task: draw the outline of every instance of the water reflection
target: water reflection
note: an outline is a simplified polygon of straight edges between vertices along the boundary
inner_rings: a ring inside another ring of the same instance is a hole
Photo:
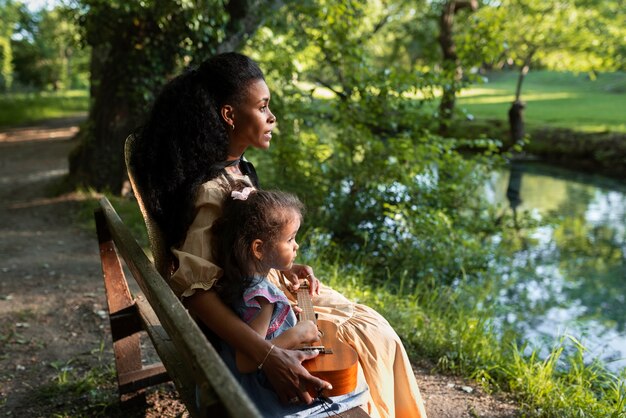
[[[515,248],[511,265],[501,267],[505,280],[499,299],[506,314],[506,321],[516,326],[536,348],[567,333],[581,340],[592,356],[597,356],[608,362],[611,370],[626,366],[626,185],[603,178],[578,174],[533,163],[515,163],[508,172],[494,173],[487,195],[511,212],[521,243]],[[539,227],[526,229],[518,224],[518,216],[542,220]]]

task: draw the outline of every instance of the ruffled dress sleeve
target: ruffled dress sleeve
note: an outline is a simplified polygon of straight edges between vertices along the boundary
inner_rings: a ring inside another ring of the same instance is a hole
[[[289,301],[281,290],[264,278],[258,278],[244,293],[241,305],[236,308],[237,312],[244,322],[249,323],[257,316],[261,308],[259,299],[264,299],[268,302],[274,305],[272,316],[270,322],[265,338],[272,339],[281,334],[285,330],[294,326],[297,320]]]
[[[171,288],[179,298],[190,297],[197,289],[209,290],[222,275],[222,269],[216,265],[213,254],[214,242],[214,237],[211,229],[214,223],[222,214],[223,201],[230,190],[228,179],[224,174],[214,179],[201,185],[197,193],[195,208],[196,212],[194,219],[188,230],[183,243],[179,248],[172,248],[172,252],[177,261],[178,267],[171,276],[169,282]],[[238,179],[249,181],[247,177],[238,177]]]

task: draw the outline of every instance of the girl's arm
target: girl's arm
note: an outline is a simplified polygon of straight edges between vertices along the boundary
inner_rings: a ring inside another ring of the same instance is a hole
[[[317,326],[311,321],[301,321],[291,328],[285,331],[275,338],[269,341],[276,346],[285,349],[292,349],[302,344],[313,342],[318,340]],[[266,336],[273,312],[274,305],[262,297],[256,299],[260,306],[260,311],[256,316],[248,325],[262,337]],[[245,373],[254,372],[260,363],[249,357],[244,353],[236,349],[236,363],[240,372]]]
[[[221,338],[237,350],[254,360],[256,367],[264,361],[263,370],[282,402],[287,403],[289,399],[297,397],[307,404],[312,403],[312,398],[304,388],[310,387],[319,388],[331,388],[329,383],[313,376],[302,366],[301,362],[315,357],[317,353],[288,350],[278,346],[271,350],[272,342],[266,340],[237,316],[233,311],[226,306],[215,292],[211,290],[205,291],[197,290],[193,295],[185,299],[185,304],[191,312]]]

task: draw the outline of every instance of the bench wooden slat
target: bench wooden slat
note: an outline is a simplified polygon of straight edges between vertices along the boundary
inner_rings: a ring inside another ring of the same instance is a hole
[[[117,314],[135,306],[131,297],[121,264],[102,212],[95,212],[95,218],[99,244],[100,254],[112,332],[114,336],[113,345],[119,388],[126,387],[127,382],[124,376],[142,369],[140,341],[140,335],[136,333],[124,335],[118,334],[119,324],[113,319]],[[120,390],[120,395],[128,392]],[[137,384],[137,390],[141,389]]]
[[[141,368],[141,369],[118,375],[119,389],[120,393],[124,394],[136,392],[142,389],[170,381],[171,378],[166,369],[162,363],[155,363]]]
[[[195,384],[187,378],[192,374],[192,371],[185,362],[181,361],[181,357],[176,353],[176,349],[172,341],[163,328],[154,311],[147,301],[143,297],[139,296],[136,301],[142,321],[145,325],[145,328],[159,356],[165,363],[169,365],[170,376],[176,385],[178,391],[185,404],[190,403],[195,404]],[[219,402],[217,395],[214,390],[207,390],[208,403],[212,404]]]
[[[159,321],[164,330],[164,335],[172,341],[173,352],[169,355],[158,353],[171,375],[175,369],[181,373],[180,379],[174,379],[175,384],[180,385],[184,382],[195,389],[193,398],[183,399],[193,416],[201,416],[205,411],[194,410],[195,390],[196,385],[200,388],[201,398],[207,409],[220,408],[221,403],[231,417],[260,417],[261,415],[255,406],[236,381],[220,357],[169,287],[159,274],[117,214],[105,196],[100,201],[100,207],[109,232],[117,250],[121,254]],[[142,319],[149,319],[148,310],[141,307],[140,312]],[[180,362],[176,366],[167,363],[172,356]],[[181,396],[190,389],[181,386],[182,390]],[[217,393],[217,397],[212,396],[210,387]],[[185,364],[187,368],[177,368],[179,364]],[[219,402],[210,403],[218,398]]]

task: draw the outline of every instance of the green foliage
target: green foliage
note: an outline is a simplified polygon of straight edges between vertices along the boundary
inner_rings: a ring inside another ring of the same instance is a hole
[[[192,61],[192,56],[199,60],[214,52],[221,35],[225,17],[222,4],[212,0],[205,0],[199,3],[182,0],[165,2],[155,1],[127,1],[83,0],[76,10],[84,42],[93,48],[97,72],[91,76],[92,87],[98,88],[104,75],[100,71],[113,71],[108,67],[114,65],[120,73],[116,78],[117,97],[127,99],[138,123],[156,93],[166,78],[179,71],[185,65]],[[206,10],[215,10],[211,15],[205,14]],[[97,95],[100,99],[104,94]]]
[[[552,69],[575,71],[606,71],[624,69],[623,43],[626,13],[619,2],[576,0],[549,2],[538,0],[506,0],[487,4],[471,17],[472,23],[464,28],[467,39],[483,39],[479,35],[487,35],[486,39],[497,40],[500,45],[491,43],[487,51],[492,60],[484,60],[497,66],[514,64],[518,68],[532,63]],[[497,54],[501,49],[505,53],[501,55]]]
[[[19,13],[20,5],[10,0],[0,0],[0,92],[6,91],[11,88],[13,80],[13,53],[11,45],[11,38],[15,24],[19,18]]]
[[[309,38],[292,36],[293,27],[289,26],[261,30],[250,45],[265,45],[274,40],[270,51],[258,50],[274,92],[272,104],[279,119],[277,134],[270,153],[256,156],[263,184],[299,192],[308,207],[307,224],[317,227],[329,242],[351,252],[351,259],[360,253],[369,255],[363,260],[371,270],[371,281],[385,281],[387,273],[406,278],[413,285],[424,280],[449,283],[465,275],[481,274],[491,256],[482,241],[485,233],[493,228],[492,214],[482,201],[475,197],[485,175],[499,160],[491,154],[494,149],[488,145],[484,155],[468,160],[455,150],[461,144],[457,141],[438,137],[429,133],[430,115],[423,104],[428,100],[415,97],[431,97],[435,82],[431,77],[403,64],[380,67],[370,50],[376,38],[371,36],[374,19],[361,19],[365,6],[349,3],[338,6],[323,5],[317,9],[307,2],[305,11],[292,6],[284,20],[297,20],[303,24]]]
[[[6,37],[0,37],[0,91],[4,91],[8,90],[11,86],[13,81],[12,62],[12,51],[9,39]]]
[[[64,6],[57,5],[52,9],[42,9],[38,11],[31,11],[22,4],[16,3],[16,15],[10,28],[9,38],[11,39],[12,63],[11,75],[15,83],[14,90],[54,90],[76,88],[83,88],[87,86],[89,50],[80,47],[76,23],[72,20],[69,10]]]

